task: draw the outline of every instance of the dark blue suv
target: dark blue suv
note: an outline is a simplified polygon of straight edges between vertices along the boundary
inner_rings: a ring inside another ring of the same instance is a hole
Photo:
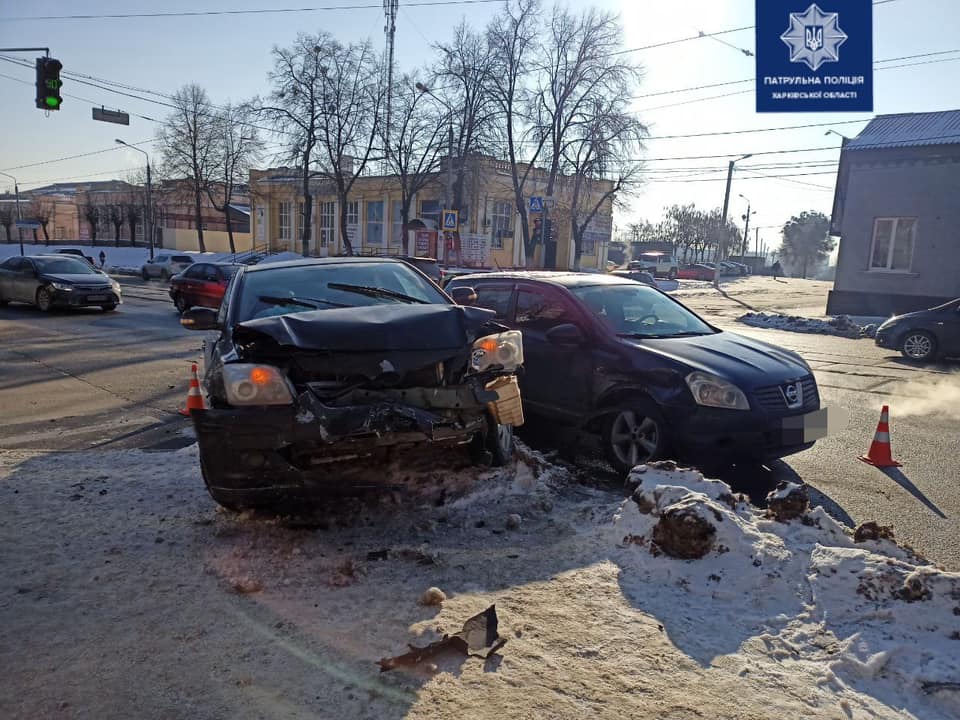
[[[599,434],[608,460],[621,472],[650,460],[673,457],[706,462],[746,459],[769,460],[805,450],[826,434],[826,419],[811,368],[797,353],[713,327],[677,301],[657,289],[614,275],[554,272],[495,272],[456,277],[446,289],[471,287],[476,291],[476,304],[495,311],[498,321],[523,333],[525,365],[520,384],[525,410],[577,430]]]

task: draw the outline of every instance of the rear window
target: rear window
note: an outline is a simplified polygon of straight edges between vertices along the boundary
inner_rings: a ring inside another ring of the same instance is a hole
[[[186,263],[188,264],[193,262],[193,259],[188,256],[179,255],[181,256],[172,256],[172,261],[179,263]]]

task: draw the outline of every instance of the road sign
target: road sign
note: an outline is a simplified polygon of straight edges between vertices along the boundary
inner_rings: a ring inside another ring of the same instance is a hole
[[[529,199],[529,212],[543,212],[544,207],[543,196],[530,196]]]
[[[555,206],[555,197],[551,196],[545,196],[544,199],[544,207],[547,209],[553,209]]]
[[[129,114],[124,112],[107,110],[103,108],[92,108],[92,119],[100,121],[109,122],[117,124],[130,125]]]
[[[442,229],[446,231],[450,230],[455,231],[459,228],[458,218],[458,211],[454,210],[445,210],[442,211]]]
[[[17,220],[15,224],[17,228],[30,229],[40,229],[41,225],[39,222],[31,220]]]

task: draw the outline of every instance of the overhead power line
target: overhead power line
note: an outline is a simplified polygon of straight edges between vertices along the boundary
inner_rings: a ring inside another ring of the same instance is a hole
[[[365,3],[293,8],[274,8],[218,10],[179,11],[161,12],[96,14],[49,15],[45,16],[18,16],[6,18],[7,21],[91,20],[96,19],[134,19],[180,17],[285,14],[293,14],[326,11],[340,11],[364,9],[382,10],[382,3],[373,4]],[[503,0],[421,0],[423,1],[404,3],[407,8],[424,7],[491,4]]]

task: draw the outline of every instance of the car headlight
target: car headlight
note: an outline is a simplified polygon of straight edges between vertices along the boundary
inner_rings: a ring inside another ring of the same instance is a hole
[[[289,384],[278,368],[266,365],[236,363],[224,365],[223,374],[227,400],[231,405],[238,406],[263,405],[287,405],[293,403],[293,395]]]
[[[741,410],[750,410],[749,403],[744,393],[736,386],[720,377],[707,373],[698,371],[689,374],[685,379],[695,401],[700,405],[719,408]]]
[[[116,281],[115,280],[111,280],[111,287],[113,291],[119,294],[121,292],[121,288],[120,284]]]
[[[514,371],[524,362],[522,339],[520,331],[513,330],[502,333],[486,336],[475,341],[472,346],[470,368],[476,372],[482,372],[488,369],[501,369],[508,372]]]
[[[888,330],[894,326],[898,318],[896,317],[891,317],[879,325],[877,329],[878,332]]]
[[[69,292],[73,290],[73,286],[69,284],[58,282],[51,282],[50,285],[55,289],[60,291]]]

